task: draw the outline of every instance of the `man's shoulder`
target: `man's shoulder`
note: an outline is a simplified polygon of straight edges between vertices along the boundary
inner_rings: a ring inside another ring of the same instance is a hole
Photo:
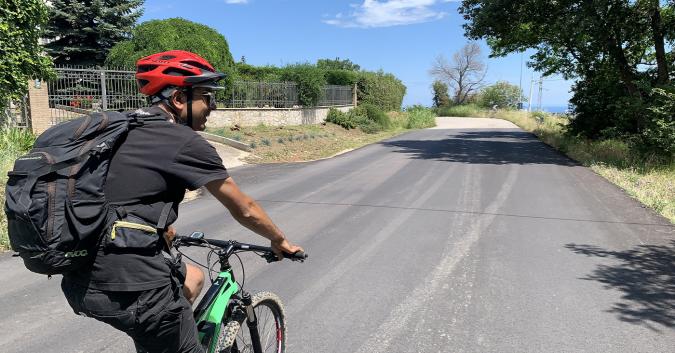
[[[139,127],[147,133],[165,138],[169,135],[176,139],[172,142],[185,142],[199,136],[197,133],[188,127],[183,125],[174,123],[165,111],[155,106],[151,106],[131,111],[124,112],[129,115],[134,115],[142,119],[145,118],[156,118],[152,121]],[[156,120],[159,116],[162,120]]]

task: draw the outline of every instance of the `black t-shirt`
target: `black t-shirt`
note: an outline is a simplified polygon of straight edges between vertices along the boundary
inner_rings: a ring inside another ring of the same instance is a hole
[[[131,129],[123,142],[119,144],[115,153],[111,160],[105,188],[106,199],[112,204],[121,205],[128,214],[126,220],[137,223],[153,226],[157,224],[162,208],[168,203],[174,203],[167,224],[173,223],[177,218],[179,204],[182,200],[186,189],[194,190],[211,181],[225,179],[229,176],[215,149],[205,139],[188,127],[170,122],[158,121]],[[92,266],[64,276],[77,283],[100,290],[123,291],[140,291],[159,287],[170,283],[170,269],[158,247],[155,251],[112,251],[101,245]],[[149,115],[160,115],[168,118],[163,110],[155,106],[138,111]]]

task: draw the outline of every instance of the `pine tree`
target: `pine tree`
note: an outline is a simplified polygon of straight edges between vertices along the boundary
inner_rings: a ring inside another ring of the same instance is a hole
[[[131,31],[136,21],[142,14],[142,8],[143,0],[52,0],[49,6],[49,22],[46,29],[45,37],[49,42],[45,46],[48,53],[57,65],[82,65],[86,66],[103,65],[108,52],[117,42],[128,39]]]

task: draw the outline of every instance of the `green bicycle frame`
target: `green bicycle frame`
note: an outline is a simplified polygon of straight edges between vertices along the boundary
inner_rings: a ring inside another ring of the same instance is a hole
[[[215,352],[218,337],[222,326],[222,322],[233,295],[240,289],[234,278],[231,268],[228,268],[221,271],[207,292],[194,311],[194,317],[197,324],[200,342],[206,348],[208,353]]]

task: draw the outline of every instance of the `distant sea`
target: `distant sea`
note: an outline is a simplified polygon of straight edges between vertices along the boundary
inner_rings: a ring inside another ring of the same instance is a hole
[[[567,111],[568,107],[567,105],[553,105],[549,106],[542,106],[542,110],[551,113],[564,113]],[[533,105],[532,109],[533,111],[535,107]]]

